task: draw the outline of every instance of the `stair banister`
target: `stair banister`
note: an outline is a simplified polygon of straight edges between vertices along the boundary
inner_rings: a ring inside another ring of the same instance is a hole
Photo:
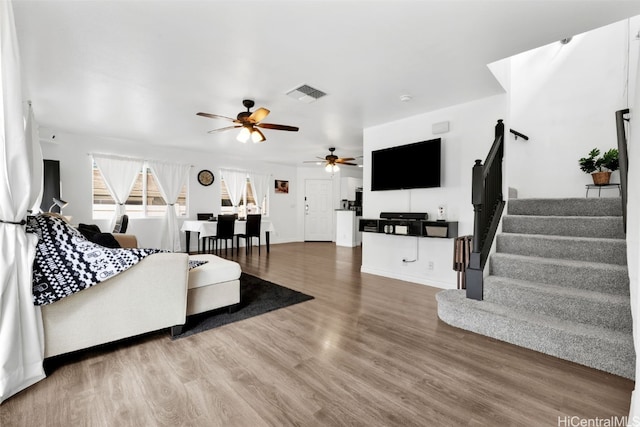
[[[623,223],[624,230],[626,231],[626,223],[627,187],[628,165],[627,145],[627,141],[624,122],[627,120],[624,116],[629,113],[629,109],[624,109],[616,112],[617,143],[618,147],[619,157],[620,182],[621,188]]]
[[[516,141],[518,137],[520,137],[525,140],[529,140],[529,138],[528,136],[517,131],[513,129],[510,129],[510,131],[513,135],[514,134]]]
[[[504,127],[503,120],[498,120],[495,129],[495,136],[493,144],[483,166],[481,160],[476,160],[472,172],[472,203],[474,207],[474,232],[472,244],[472,251],[469,262],[469,267],[466,272],[466,280],[467,298],[483,300],[483,272],[505,203],[503,199],[502,186],[502,167],[504,140]]]

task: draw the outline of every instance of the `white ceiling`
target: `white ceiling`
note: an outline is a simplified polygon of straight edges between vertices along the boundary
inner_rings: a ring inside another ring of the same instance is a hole
[[[23,65],[25,99],[31,99],[39,125],[50,131],[122,138],[142,144],[215,151],[293,165],[324,155],[334,145],[339,156],[361,156],[364,128],[502,92],[485,64],[640,13],[640,1],[589,0],[511,1],[184,1],[49,1],[14,0],[14,11]],[[226,126],[228,122],[195,116],[200,111],[233,117],[242,110],[242,98],[254,99],[257,106],[272,110],[265,122],[299,126],[299,133],[265,130],[267,141],[262,144],[241,144],[235,140],[237,130],[209,135],[208,130]],[[285,92],[306,83],[329,94],[314,103],[305,104],[286,96]],[[404,93],[414,97],[409,103],[399,101]]]

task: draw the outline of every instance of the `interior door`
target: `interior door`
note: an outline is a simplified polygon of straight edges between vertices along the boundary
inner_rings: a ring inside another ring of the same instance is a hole
[[[305,181],[305,219],[304,223],[305,229],[304,241],[333,241],[333,219],[334,211],[332,203],[332,188],[333,184],[331,180],[311,179]]]

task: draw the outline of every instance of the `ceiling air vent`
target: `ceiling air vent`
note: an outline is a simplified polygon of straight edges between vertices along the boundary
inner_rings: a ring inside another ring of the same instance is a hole
[[[326,95],[326,93],[314,88],[307,85],[301,85],[301,86],[290,91],[286,93],[289,96],[300,101],[307,103],[311,103],[322,97]]]

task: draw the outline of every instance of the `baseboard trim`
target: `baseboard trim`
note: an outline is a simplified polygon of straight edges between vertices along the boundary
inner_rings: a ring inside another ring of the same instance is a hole
[[[456,283],[443,282],[423,277],[403,274],[399,274],[383,270],[372,268],[362,265],[360,270],[361,272],[405,281],[438,288],[443,289],[456,289],[457,287]]]

